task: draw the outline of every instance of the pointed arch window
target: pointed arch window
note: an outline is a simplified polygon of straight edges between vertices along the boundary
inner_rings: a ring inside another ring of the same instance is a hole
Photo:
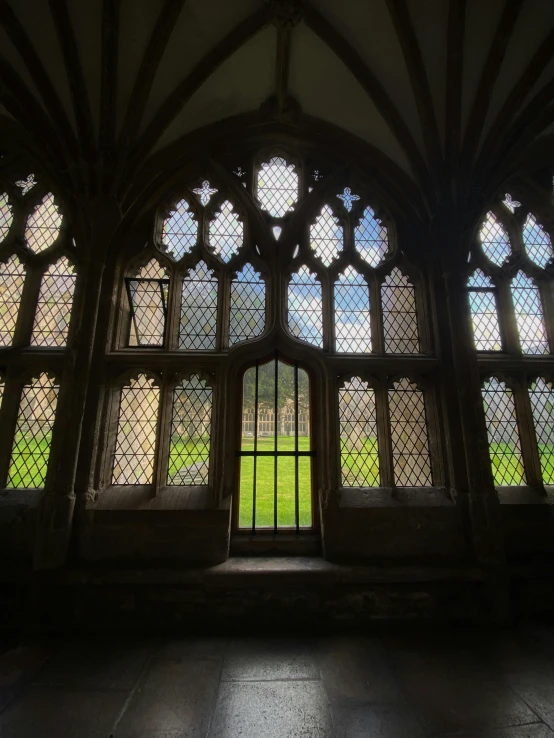
[[[153,379],[144,374],[139,374],[136,379],[132,379],[121,389],[116,440],[112,471],[112,485],[152,485],[153,477],[160,395],[160,390]]]
[[[216,348],[218,305],[218,279],[208,268],[205,262],[201,261],[192,269],[188,273],[183,282],[182,291],[179,342],[179,348],[183,350],[212,350]]]
[[[210,222],[209,229],[209,242],[211,247],[218,256],[226,263],[239,252],[243,244],[244,232],[244,228],[242,223],[234,211],[232,203],[227,200],[221,204],[220,209],[214,220]]]
[[[308,266],[302,266],[291,276],[288,289],[288,324],[291,334],[297,338],[320,348],[323,346],[322,303],[322,295],[321,284],[316,275],[310,272]]]
[[[31,344],[38,346],[56,346],[61,347],[66,345],[76,280],[76,276],[74,267],[67,258],[63,257],[49,267],[42,278],[31,339]]]
[[[511,246],[508,234],[505,228],[495,214],[489,211],[482,225],[479,235],[483,251],[486,257],[495,265],[500,266],[508,259],[511,253]]]
[[[491,280],[481,269],[477,269],[473,275],[468,278],[468,289],[475,347],[479,351],[502,351],[502,344],[498,315],[496,290]]]
[[[179,260],[192,251],[197,242],[198,224],[193,215],[186,200],[179,201],[164,220],[162,230],[162,243],[165,251],[175,260]]]
[[[549,348],[544,319],[540,291],[531,278],[519,271],[512,281],[511,291],[522,352],[528,354],[545,354],[549,353]]]
[[[389,249],[389,244],[387,228],[377,219],[372,208],[368,206],[364,211],[361,219],[358,225],[355,229],[355,245],[356,249],[360,255],[370,266],[375,267],[379,265],[383,260]]]
[[[369,287],[363,276],[352,267],[347,267],[335,283],[335,343],[337,352],[344,353],[371,353],[371,332]]]
[[[261,207],[269,213],[272,217],[281,218],[288,212],[292,211],[298,199],[298,177],[292,164],[288,164],[283,157],[275,156],[267,163],[263,163],[258,171],[257,182],[257,194]]]
[[[197,375],[192,375],[189,380],[184,380],[174,388],[173,394],[172,415],[167,485],[202,486],[208,485],[211,435],[212,389],[208,383]]]
[[[0,265],[0,346],[10,346],[13,340],[22,295],[25,278],[25,267],[14,254],[5,262]]]
[[[0,193],[0,242],[6,238],[10,230],[13,220],[13,210],[9,202],[8,195],[5,193]]]
[[[231,285],[231,293],[229,339],[229,345],[232,346],[240,342],[253,339],[261,335],[265,328],[265,283],[260,274],[248,263],[238,272]]]
[[[427,419],[424,393],[406,377],[394,383],[393,388],[389,390],[388,396],[394,479],[396,485],[411,487],[431,486],[433,482],[429,444]]]
[[[326,267],[330,266],[342,250],[343,244],[343,229],[329,205],[324,205],[316,219],[310,228],[310,241],[311,247],[315,254]]]
[[[408,277],[403,274],[399,268],[395,267],[385,279],[381,289],[381,298],[385,349],[385,353],[418,353],[420,349],[419,340],[418,320],[415,290]]]
[[[514,399],[512,391],[504,382],[492,376],[483,386],[482,393],[489,445],[489,453],[495,486],[509,486],[525,484],[525,475],[521,448],[519,427]]]
[[[529,213],[523,227],[523,239],[526,252],[530,260],[534,262],[538,267],[544,268],[552,259],[554,255],[550,236],[545,230],[537,221],[533,214]]]
[[[529,394],[540,461],[543,484],[554,485],[554,388],[552,382],[540,376],[530,387]]]
[[[356,487],[375,487],[380,485],[379,455],[377,429],[377,418],[375,392],[370,386],[359,377],[354,377],[339,388],[339,414],[340,430],[341,474],[343,486]]]
[[[160,347],[164,346],[169,288],[169,281],[166,270],[156,259],[152,259],[140,269],[135,277],[129,277],[125,280],[130,312],[129,338],[128,342],[130,347]]]
[[[52,193],[48,193],[35,208],[30,215],[27,221],[25,231],[25,239],[28,246],[33,252],[38,254],[50,247],[57,239],[60,233],[62,222],[62,216],[56,204]]]
[[[59,384],[56,378],[44,373],[23,386],[9,466],[7,488],[42,488],[45,483],[50,454],[52,434],[56,412],[59,388]]]

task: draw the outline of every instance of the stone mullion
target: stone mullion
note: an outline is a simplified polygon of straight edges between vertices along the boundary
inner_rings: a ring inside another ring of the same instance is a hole
[[[217,317],[216,340],[216,347],[219,352],[229,347],[229,330],[232,276],[228,270],[221,270],[217,272],[219,282],[218,285],[218,302]]]
[[[531,405],[526,381],[524,380],[513,385],[509,385],[512,390],[515,406],[526,480],[527,484],[537,490],[544,492],[539,452],[535,431]]]
[[[171,351],[177,350],[179,345],[181,299],[183,279],[183,275],[181,270],[178,271],[174,269],[170,274],[170,283],[169,288],[167,310],[165,332],[164,349]]]
[[[322,300],[322,319],[323,341],[323,350],[328,353],[334,353],[335,342],[334,339],[334,312],[333,308],[334,296],[334,283],[330,280],[328,272],[326,270],[321,276]]]
[[[511,280],[504,274],[497,282],[497,303],[504,350],[508,353],[514,355],[521,355],[521,348],[514,307],[511,292]]]
[[[154,493],[157,494],[166,483],[169,460],[169,452],[171,431],[172,411],[173,386],[168,380],[167,376],[164,376],[160,389],[160,400],[156,436],[155,459],[153,473]]]
[[[370,303],[371,346],[372,348],[372,353],[381,355],[384,354],[384,343],[383,316],[381,306],[380,292],[381,284],[377,275],[374,272],[369,279]]]
[[[22,381],[18,379],[10,378],[9,372],[5,379],[3,398],[0,407],[0,489],[4,488],[7,483],[11,453],[14,437],[23,385]]]
[[[543,312],[544,320],[549,346],[549,353],[554,355],[554,297],[552,287],[552,280],[541,280],[536,282],[539,288],[540,296]]]
[[[395,487],[394,476],[393,451],[391,432],[390,412],[388,398],[388,389],[387,382],[379,382],[375,387],[377,430],[379,453],[380,479],[381,487],[391,488]]]
[[[14,332],[13,345],[21,345],[28,346],[31,341],[37,304],[43,275],[47,267],[41,264],[32,263],[26,267],[26,272],[17,319]]]
[[[39,510],[38,532],[34,566],[38,568],[50,568],[63,565],[65,561],[71,534],[75,501],[75,485],[78,459],[81,452],[81,437],[94,355],[95,339],[101,299],[106,254],[113,235],[120,221],[120,210],[112,199],[102,198],[82,209],[75,223],[77,242],[86,256],[80,260],[81,280],[79,293],[75,295],[72,319],[72,336],[65,353],[65,367],[62,375],[57,412],[64,420],[63,425],[57,424],[53,434],[48,480]]]

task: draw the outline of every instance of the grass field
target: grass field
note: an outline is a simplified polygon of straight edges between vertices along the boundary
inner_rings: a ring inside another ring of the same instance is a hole
[[[277,518],[278,526],[295,527],[295,457],[278,457],[277,462]],[[256,475],[256,527],[274,527],[274,457],[258,457]],[[240,477],[239,527],[244,528],[252,527],[252,501],[254,461],[253,457],[241,457]],[[309,527],[312,523],[311,485],[311,457],[300,457],[298,461],[299,473],[299,522],[301,527]],[[294,451],[295,446],[295,437],[277,436],[278,450]],[[273,438],[258,438],[258,451],[273,451],[275,447]],[[243,438],[242,451],[252,451],[254,447],[254,438]],[[309,451],[309,438],[299,436],[299,451]]]
[[[44,486],[47,467],[45,461],[48,456],[50,444],[50,435],[44,436],[40,439],[34,438],[25,439],[22,434],[17,434],[9,468],[9,478],[8,487],[13,488],[25,488],[32,489]]]

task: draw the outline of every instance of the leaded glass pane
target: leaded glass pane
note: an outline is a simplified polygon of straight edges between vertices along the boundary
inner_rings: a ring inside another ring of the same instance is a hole
[[[542,304],[539,290],[532,280],[520,271],[512,281],[511,290],[521,346],[523,353],[532,354],[547,354],[549,349],[543,315]]]
[[[531,260],[541,267],[545,267],[550,260],[554,257],[551,240],[549,235],[537,221],[533,215],[529,214],[525,222],[523,229],[523,239],[526,251]]]
[[[407,276],[403,275],[399,268],[394,268],[384,281],[381,290],[381,294],[385,348],[385,353],[419,353],[419,337],[416,304],[415,291]]]
[[[76,276],[74,268],[65,257],[48,267],[42,279],[31,340],[31,345],[42,346],[54,346],[61,347],[66,345],[74,293]]]
[[[322,333],[322,292],[321,285],[315,274],[311,274],[307,266],[302,266],[291,278],[288,289],[288,326],[292,335],[313,345],[321,348],[323,344]]]
[[[7,262],[0,264],[0,346],[8,346],[12,344],[25,278],[25,267],[20,263],[18,258],[15,255],[9,258]]]
[[[516,412],[512,392],[504,383],[493,377],[482,387],[482,393],[489,445],[489,451],[495,486],[508,486],[525,484],[525,477]]]
[[[138,485],[151,484],[153,480],[153,470],[155,453],[160,391],[153,380],[142,374],[121,389],[117,435],[112,476],[112,485]]]
[[[371,353],[371,335],[369,289],[364,277],[352,267],[348,267],[335,283],[335,343],[337,352],[346,353]]]
[[[44,373],[23,388],[10,460],[7,488],[39,488],[44,486],[48,465],[52,433],[56,411],[59,387],[58,381]]]
[[[468,280],[470,309],[472,321],[475,347],[479,351],[501,351],[502,347],[495,292],[492,282],[481,270],[477,270]]]
[[[310,228],[310,243],[311,247],[317,256],[325,266],[329,266],[338,256],[342,249],[343,241],[343,230],[337,218],[336,219],[329,205],[324,205],[320,214]]]
[[[550,485],[554,484],[554,390],[552,384],[541,377],[532,386],[529,392],[541,466],[543,483]]]
[[[216,345],[217,315],[218,287],[218,280],[208,268],[204,262],[199,262],[195,269],[191,270],[183,282],[179,342],[179,348],[185,350],[206,350],[215,349]]]
[[[230,347],[239,342],[255,338],[262,334],[265,328],[265,283],[261,277],[249,263],[241,270],[231,284],[231,300],[229,342]]]
[[[294,170],[294,166],[287,163],[283,157],[274,157],[267,163],[263,163],[258,172],[258,179],[257,194],[261,207],[274,217],[282,217],[288,212],[293,210],[298,198],[298,176]]]
[[[169,281],[166,277],[166,271],[157,260],[153,259],[140,270],[135,278],[127,278],[126,283],[130,302],[131,318],[129,338],[129,346],[159,347],[163,346],[169,287]]]
[[[8,201],[8,197],[6,193],[0,193],[0,241],[4,240],[8,234],[10,228],[13,221],[13,216],[12,209]]]
[[[355,229],[355,241],[356,249],[367,263],[374,267],[378,265],[384,258],[389,246],[387,228],[376,219],[374,211],[371,207],[367,207],[364,211],[363,216],[359,224]]]
[[[173,395],[173,405],[168,473],[167,485],[207,485],[209,477],[209,466],[212,400],[212,388],[194,374],[188,381],[184,381],[175,388]]]
[[[496,265],[500,266],[507,260],[511,253],[511,247],[508,235],[503,226],[493,213],[489,211],[483,224],[480,233],[480,238],[483,250],[487,258]]]
[[[57,206],[54,202],[54,196],[49,192],[32,212],[27,220],[25,231],[25,238],[28,246],[33,252],[38,253],[42,252],[54,243],[58,237],[62,223],[62,217]]]
[[[394,384],[394,388],[388,391],[391,435],[393,458],[394,479],[397,486],[404,486],[415,487],[432,485],[432,477],[424,394],[409,379],[403,378]]]
[[[243,225],[236,215],[233,211],[233,206],[228,200],[221,204],[219,212],[209,226],[209,241],[210,245],[218,256],[225,262],[227,262],[238,253],[243,243]]]
[[[163,223],[162,234],[162,242],[168,254],[176,260],[180,259],[186,254],[190,253],[197,242],[198,224],[193,215],[186,200],[181,200],[175,206]]]
[[[380,481],[375,391],[365,382],[358,377],[354,377],[339,390],[340,440],[342,485],[353,487],[368,487],[379,486]]]

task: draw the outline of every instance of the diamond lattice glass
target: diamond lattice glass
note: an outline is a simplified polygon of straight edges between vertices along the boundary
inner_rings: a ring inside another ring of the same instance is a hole
[[[215,252],[224,262],[228,262],[232,257],[238,253],[243,243],[243,225],[236,215],[233,211],[233,206],[228,200],[221,204],[219,212],[209,226],[209,243]]]
[[[51,438],[55,417],[59,387],[57,380],[43,374],[23,387],[9,467],[7,488],[42,488],[45,482],[51,445]]]
[[[508,235],[504,227],[492,212],[489,211],[483,224],[480,231],[480,238],[483,250],[487,258],[496,265],[500,266],[507,260],[511,253],[511,247]]]
[[[7,262],[0,264],[0,346],[7,346],[11,345],[13,339],[25,278],[25,269],[15,255],[9,258]]]
[[[173,395],[173,405],[168,473],[167,485],[208,485],[212,402],[212,389],[207,383],[194,374],[188,381],[184,381],[175,388]]]
[[[329,266],[338,256],[343,244],[343,230],[337,218],[336,219],[329,205],[325,205],[322,209],[320,214],[310,228],[310,243],[311,247],[317,256],[325,266]]]
[[[1,407],[4,389],[4,383],[0,378],[0,409]]]
[[[352,267],[348,267],[335,283],[334,291],[335,297],[335,341],[337,353],[371,353],[371,334],[369,289],[364,277]]]
[[[525,478],[517,417],[512,392],[504,383],[493,377],[482,387],[482,393],[489,445],[489,451],[495,486],[508,486],[524,484]]]
[[[378,221],[371,207],[367,207],[364,211],[363,216],[359,224],[355,229],[355,244],[357,250],[365,261],[372,266],[377,266],[383,259],[388,250],[388,235],[386,227]]]
[[[368,487],[379,486],[380,480],[375,393],[366,383],[358,377],[354,377],[339,390],[340,437],[342,485],[352,487]]]
[[[531,260],[539,266],[544,268],[552,259],[554,256],[550,237],[543,227],[538,223],[533,215],[529,214],[525,222],[523,229],[523,239],[527,254]]]
[[[229,344],[231,346],[241,341],[250,340],[262,334],[265,327],[265,282],[249,263],[241,270],[231,284],[231,298]]]
[[[512,281],[511,290],[522,352],[528,354],[547,354],[549,350],[548,341],[544,322],[541,298],[539,290],[532,280],[520,271]]]
[[[398,268],[394,268],[384,281],[381,290],[381,295],[385,344],[385,353],[419,353],[419,339],[415,292],[414,288],[408,279]]]
[[[292,335],[317,347],[322,348],[322,294],[321,285],[315,274],[311,274],[307,266],[302,266],[291,278],[288,289],[288,326]]]
[[[144,375],[139,375],[136,379],[132,379],[121,391],[117,434],[112,476],[112,485],[130,485],[151,484],[152,480],[156,443],[156,436],[159,408],[159,388],[155,386],[153,380]]]
[[[294,170],[294,166],[288,164],[283,157],[274,157],[267,163],[263,163],[258,172],[258,179],[257,194],[261,207],[274,217],[282,217],[294,208],[298,198],[298,176]]]
[[[42,252],[54,243],[58,237],[62,223],[62,217],[54,201],[54,196],[49,192],[36,207],[27,220],[25,231],[25,239],[29,247],[33,252],[38,253]]]
[[[413,487],[428,486],[432,485],[432,477],[426,416],[425,404],[423,392],[407,379],[403,378],[394,384],[393,388],[388,393],[395,485]]]
[[[165,278],[166,272],[156,259],[152,259],[139,272],[136,278],[127,278],[128,295],[132,317],[130,325],[129,346],[163,346],[169,286],[169,281]]]
[[[162,242],[165,249],[175,260],[179,260],[186,254],[190,253],[197,241],[198,225],[197,221],[195,220],[186,200],[181,200],[175,206],[163,223],[162,234]]]
[[[218,280],[204,262],[199,262],[195,269],[191,270],[183,282],[181,308],[179,343],[179,348],[183,350],[210,350],[216,347]]]
[[[8,197],[6,193],[0,193],[0,241],[4,240],[8,234],[10,228],[13,221],[13,216],[12,209],[8,201]]]
[[[67,341],[76,277],[74,268],[65,257],[48,267],[42,279],[31,339],[31,345],[42,346],[65,346]]]
[[[541,466],[543,483],[550,485],[554,484],[554,389],[552,383],[541,377],[532,385],[529,391]]]
[[[475,347],[479,351],[501,351],[502,347],[494,285],[488,277],[480,270],[476,271],[468,280],[468,288]]]

